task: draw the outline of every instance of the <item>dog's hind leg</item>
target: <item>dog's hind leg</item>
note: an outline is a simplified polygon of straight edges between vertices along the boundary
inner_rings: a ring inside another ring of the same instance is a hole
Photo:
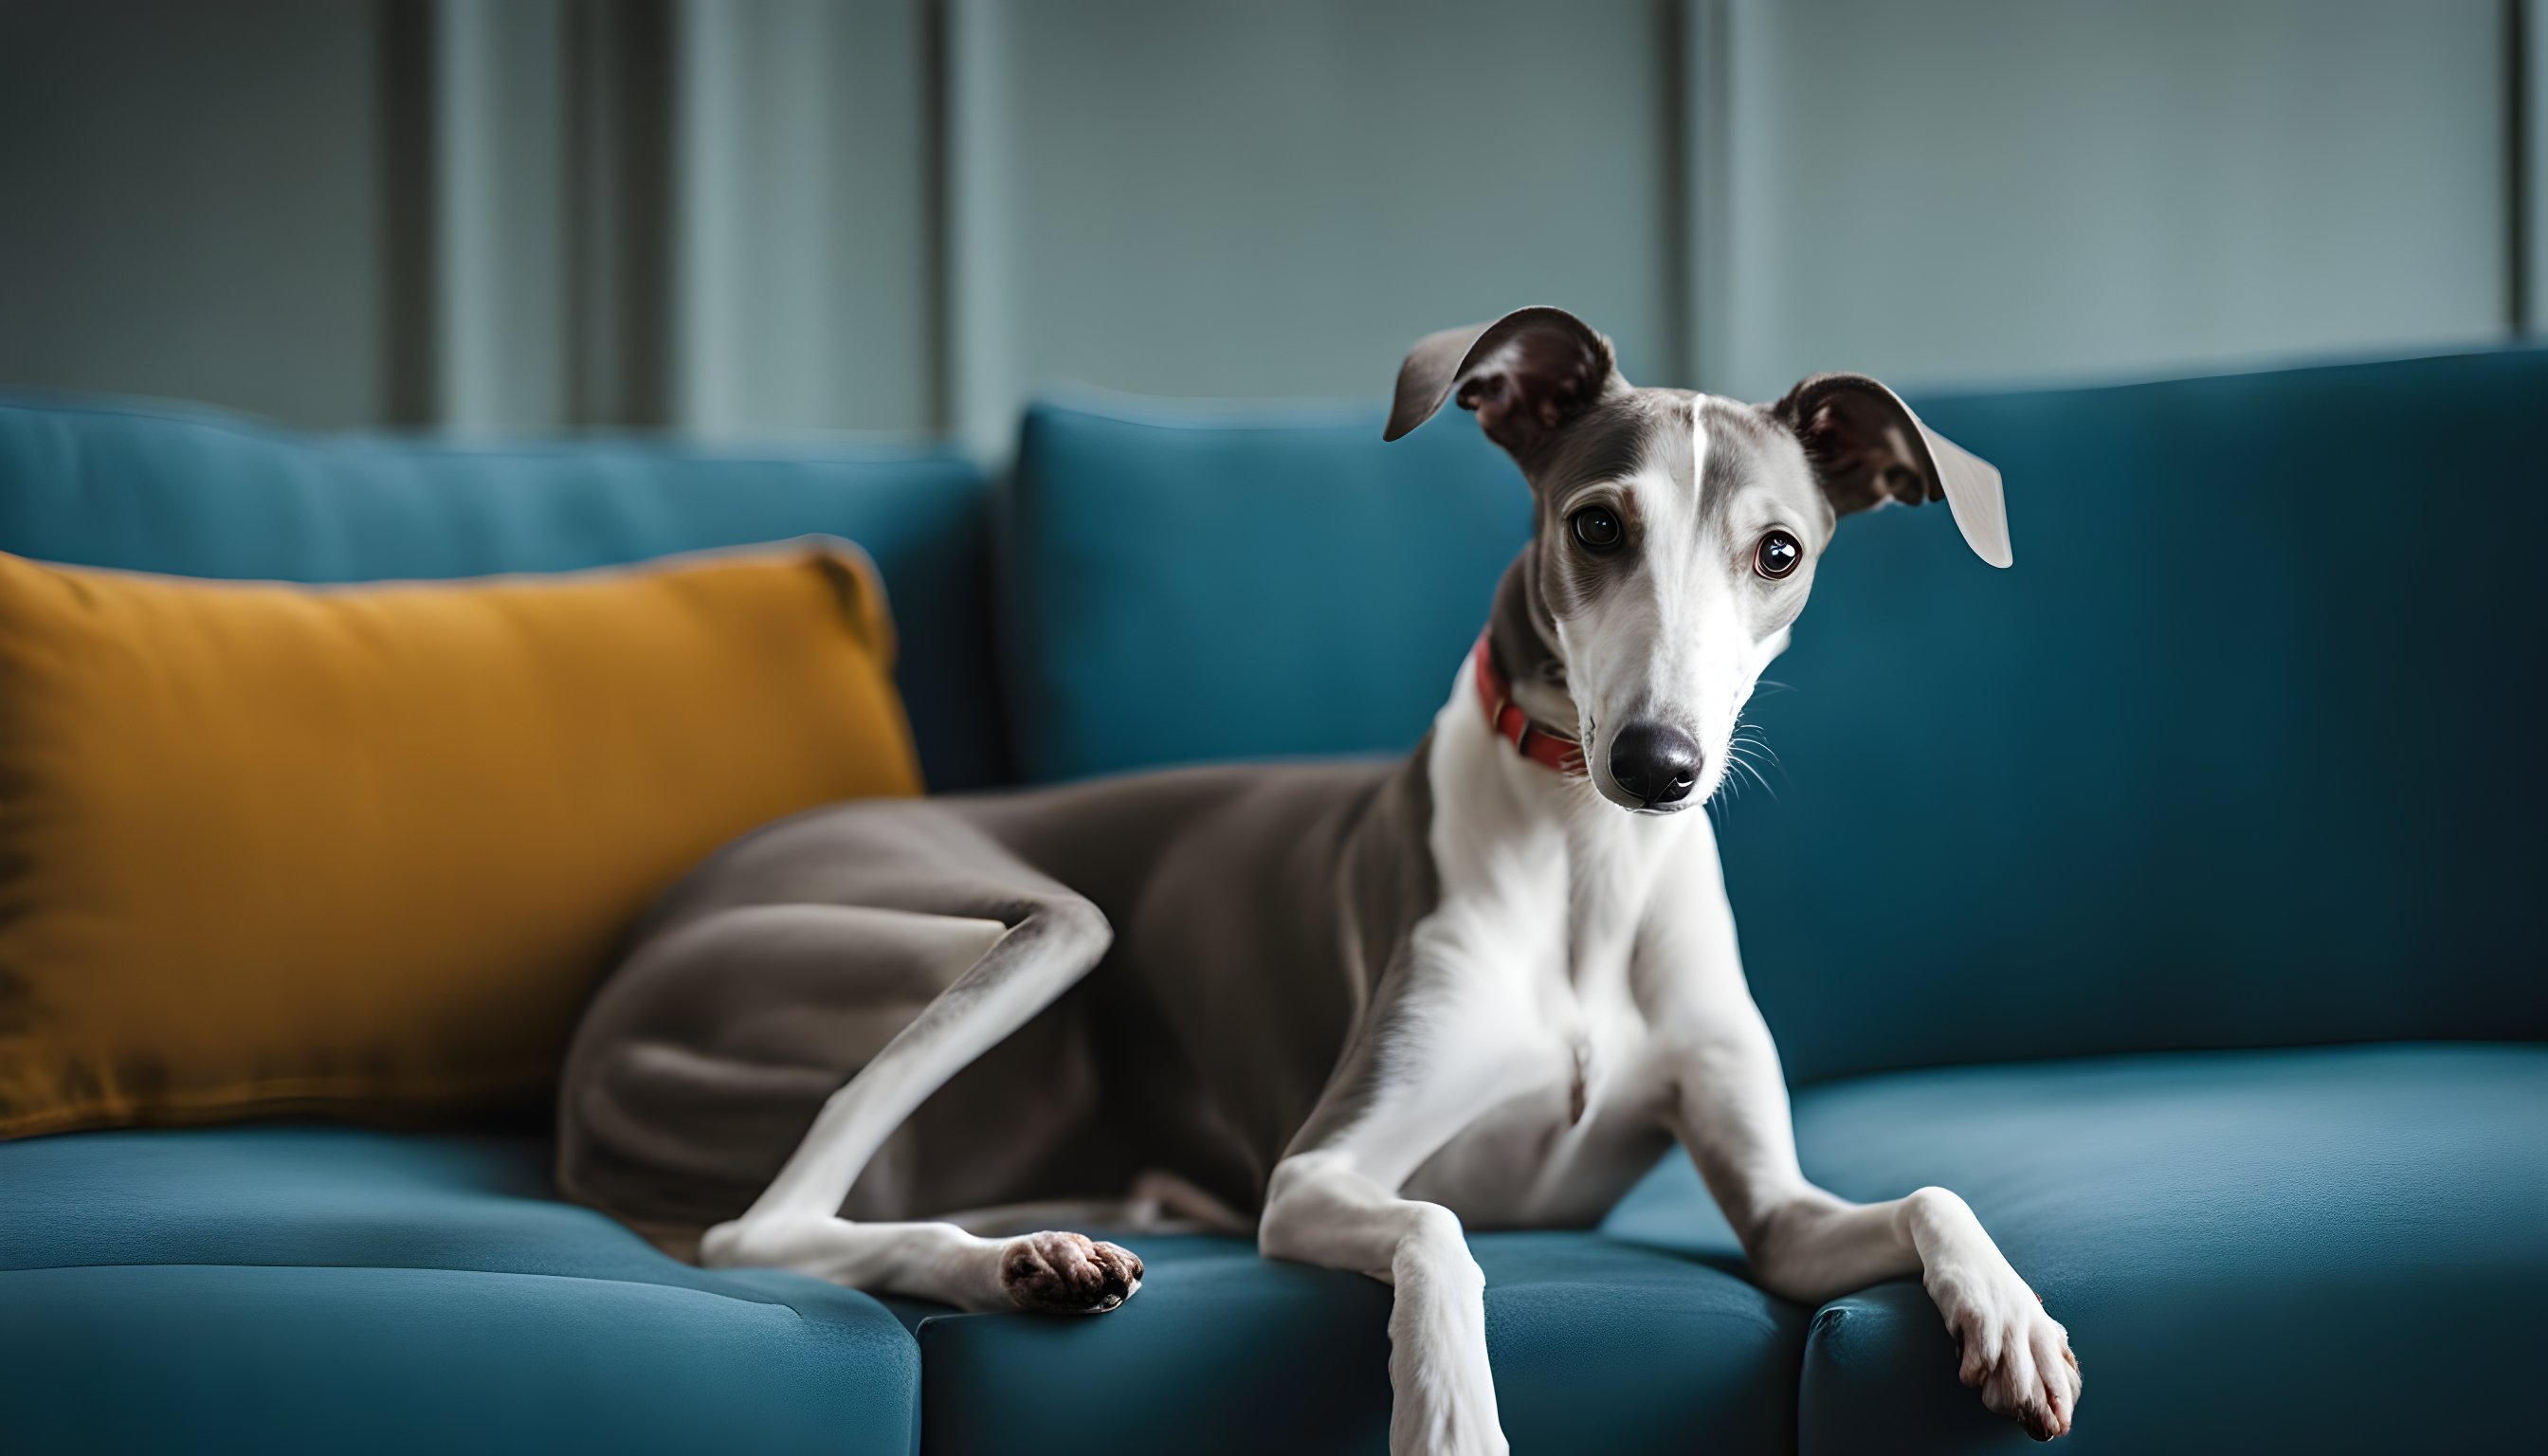
[[[1028,907],[977,961],[938,994],[852,1079],[826,1099],[793,1155],[741,1219],[709,1228],[700,1245],[701,1262],[710,1265],[775,1265],[864,1289],[933,1299],[970,1310],[1025,1309],[1055,1313],[1097,1313],[1117,1307],[1138,1288],[1142,1266],[1129,1251],[1073,1233],[1043,1232],[1002,1239],[979,1238],[945,1223],[865,1224],[840,1219],[836,1212],[877,1148],[939,1086],[1026,1024],[1097,962],[1112,938],[1103,916],[1084,900],[1071,896]]]
[[[777,1266],[864,1289],[939,1300],[968,1309],[1110,1310],[1137,1289],[1141,1266],[1130,1252],[1067,1232],[980,1239],[945,1223],[860,1223],[838,1217],[853,1185],[885,1140],[950,1078],[1021,1029],[1097,963],[1112,936],[1095,906],[1024,865],[959,822],[873,821],[846,819],[821,850],[825,883],[785,890],[842,893],[866,903],[752,902],[782,883],[759,872],[753,845],[703,871],[703,905],[643,942],[593,1001],[570,1054],[561,1106],[560,1181],[572,1195],[644,1226],[649,1207],[692,1228],[730,1214],[768,1178],[743,1215],[708,1228],[695,1248],[701,1264]],[[782,1166],[772,1138],[794,1139]]]

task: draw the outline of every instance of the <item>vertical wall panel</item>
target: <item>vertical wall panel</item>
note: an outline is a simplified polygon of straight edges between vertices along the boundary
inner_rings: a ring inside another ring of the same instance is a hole
[[[1686,251],[1679,261],[1683,271],[1684,339],[1692,377],[1683,382],[1692,388],[1728,390],[1737,358],[1734,303],[1738,295],[1733,242],[1734,118],[1733,0],[1684,0],[1684,19],[1679,34],[1684,97],[1679,120],[1684,129],[1683,157],[1688,172],[1683,191]]]
[[[2438,345],[2500,337],[2504,317],[2503,98],[2498,0],[2145,0],[2126,6],[2077,0],[1734,0],[1731,19],[1730,261],[1717,312],[1715,387],[1764,398],[1810,369],[1848,367],[1912,381],[1996,380],[2083,373],[2156,372],[2270,356]]]
[[[2548,106],[2511,129],[2512,78],[2542,74],[2541,0],[435,0],[426,186],[396,188],[377,50],[382,19],[429,0],[0,0],[0,381],[190,396],[324,426],[426,412],[464,431],[662,421],[715,435],[806,428],[926,429],[946,415],[987,456],[1005,451],[1020,399],[1053,379],[1196,395],[1379,395],[1412,336],[1530,301],[1572,306],[1617,337],[1630,377],[1767,396],[1811,367],[1861,367],[1909,384],[2156,374],[2324,353],[2435,347],[2502,337],[2521,292],[2534,329],[2548,304]],[[426,297],[426,339],[384,309]],[[946,70],[932,68],[929,17],[946,9]],[[429,201],[399,233],[384,197]],[[931,129],[940,77],[952,91],[944,133]]]
[[[682,18],[681,379],[678,423],[700,434],[731,435],[813,428],[922,431],[932,424],[928,191],[922,0],[685,0]]]
[[[2511,73],[2523,92],[2515,121],[2522,129],[2514,190],[2514,202],[2524,209],[2525,219],[2518,235],[2524,256],[2518,262],[2523,277],[2521,329],[2532,334],[2548,332],[2548,6],[2540,0],[2512,0],[2516,13],[2515,41],[2522,50]]]
[[[0,0],[0,382],[207,400],[313,425],[350,425],[378,419],[381,407],[382,235],[375,174],[374,8],[335,0]]]
[[[1026,393],[1020,304],[1016,160],[1018,122],[1012,77],[1018,67],[1005,0],[948,0],[946,143],[948,228],[947,366],[955,435],[978,458],[997,462],[1013,449],[1018,408]]]
[[[675,0],[566,0],[566,40],[568,418],[582,425],[659,427],[672,422],[675,384],[675,235],[682,207],[676,174],[679,42]]]
[[[1406,345],[1423,332],[1538,302],[1571,306],[1617,339],[1629,375],[1653,380],[1674,369],[1659,177],[1664,137],[1655,7],[1644,0],[1588,0],[1561,6],[1518,0],[1290,0],[1276,5],[1228,0],[965,0],[956,18],[959,292],[967,402],[978,422],[1006,416],[1019,390],[1060,377],[1166,395],[1384,395]]]
[[[476,434],[554,430],[568,422],[567,187],[564,11],[560,0],[442,0],[438,8],[437,124],[440,404],[442,422],[455,433]]]

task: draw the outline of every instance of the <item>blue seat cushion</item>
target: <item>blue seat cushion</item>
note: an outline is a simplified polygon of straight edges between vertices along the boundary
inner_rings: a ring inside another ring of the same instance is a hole
[[[11,1451],[789,1452],[905,1456],[917,1441],[918,1349],[902,1325],[872,1298],[819,1281],[772,1271],[701,1271],[666,1258],[617,1223],[547,1197],[548,1145],[533,1138],[400,1135],[336,1128],[257,1126],[197,1131],[93,1133],[0,1143],[0,1448]]]
[[[0,550],[55,562],[201,577],[326,583],[576,570],[714,547],[828,533],[858,541],[878,564],[902,643],[896,672],[930,786],[948,790],[998,781],[1007,774],[992,692],[986,580],[988,485],[976,468],[944,450],[831,443],[798,451],[718,449],[630,438],[469,445],[427,439],[297,434],[213,409],[0,390]]]
[[[1889,1199],[1933,1183],[1959,1192],[2072,1337],[2086,1381],[2077,1424],[2062,1448],[2073,1453],[2498,1450],[2525,1418],[2494,1398],[2534,1383],[2548,1350],[2548,1047],[2479,1044],[2399,1044],[2258,1052],[2201,1052],[1982,1066],[1853,1079],[1797,1091],[1795,1124],[1807,1174],[1847,1198]],[[1802,1374],[1798,1448],[1805,1454],[2014,1451],[2033,1444],[1956,1381],[1956,1349],[1922,1288],[1908,1279],[1837,1300],[1815,1314]],[[1678,1153],[1645,1189],[1647,1218],[1697,1217],[1705,1196]]]
[[[957,1314],[939,1307],[897,1302],[923,1348],[925,1448],[934,1456],[979,1453],[1381,1453],[1387,1449],[1390,1289],[1365,1276],[1265,1259],[1244,1239],[1125,1236],[1148,1266],[1143,1289],[1119,1311],[1091,1320]],[[1473,1233],[1469,1242],[1487,1276],[1487,1331],[1502,1420],[1514,1453],[1784,1453],[1792,1449],[1795,1392],[1806,1315],[1743,1282],[1733,1267],[1589,1232]]]

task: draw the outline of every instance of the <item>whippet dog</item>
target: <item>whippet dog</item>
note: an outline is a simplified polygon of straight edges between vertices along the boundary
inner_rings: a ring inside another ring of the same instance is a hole
[[[770,1266],[976,1311],[1106,1312],[1139,1288],[1139,1258],[1050,1224],[1154,1219],[1254,1233],[1264,1255],[1365,1273],[1392,1286],[1393,1453],[1503,1452],[1470,1228],[1592,1228],[1678,1138],[1732,1225],[1762,1288],[1805,1305],[1916,1270],[1961,1347],[1961,1379],[2041,1439],[2068,1430],[2081,1380],[2065,1335],[1958,1196],[1940,1188],[1855,1206],[1801,1175],[1776,1048],[1747,989],[1705,802],[1724,776],[1740,711],[1800,611],[1838,517],[1889,501],[1948,500],[1969,545],[1996,566],[2010,562],[1997,471],[1939,437],[1873,379],[1821,373],[1768,407],[1625,382],[1607,341],[1568,313],[1538,307],[1421,339],[1403,364],[1386,438],[1403,437],[1455,396],[1528,478],[1536,522],[1424,742],[1400,765],[1204,768],[975,796],[842,803],[781,820],[723,849],[655,906],[579,1028],[562,1086],[561,1186],[709,1266]],[[1112,1196],[1111,1210],[1033,1202]]]

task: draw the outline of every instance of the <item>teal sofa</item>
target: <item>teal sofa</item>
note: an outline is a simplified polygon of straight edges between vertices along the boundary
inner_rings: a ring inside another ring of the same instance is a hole
[[[2006,471],[2017,567],[1977,566],[1942,510],[1887,511],[1846,523],[1757,718],[1780,766],[1717,811],[1753,984],[1786,1057],[1807,1172],[1852,1198],[1956,1188],[2071,1331],[2088,1377],[2072,1451],[2473,1451],[2517,1443],[2548,1330],[2548,956],[2540,928],[2548,579],[2527,554],[2548,529],[2529,412],[2548,406],[2548,351],[2506,351],[2116,388],[1917,399],[1928,420]],[[774,1273],[692,1270],[549,1191],[543,1109],[491,1125],[397,1132],[305,1124],[71,1135],[0,1144],[0,1451],[1380,1452],[1386,1444],[1386,1289],[1362,1277],[1259,1259],[1243,1240],[1137,1237],[1150,1280],[1124,1310],[1094,1320],[964,1315]],[[820,530],[860,539],[878,560],[902,629],[901,679],[933,789],[958,790],[1211,759],[1404,751],[1439,704],[1528,517],[1517,474],[1459,416],[1383,447],[1379,407],[1214,407],[1074,394],[1032,409],[1006,484],[936,451],[745,453],[625,440],[522,448],[305,436],[172,406],[0,396],[0,548],[44,559],[208,576],[333,581],[562,569]],[[1808,1310],[1754,1289],[1736,1243],[1676,1152],[1593,1230],[1475,1232],[1501,1404],[1514,1452],[1969,1452],[2029,1444],[1955,1381],[1955,1349],[1915,1282],[1896,1281]]]

